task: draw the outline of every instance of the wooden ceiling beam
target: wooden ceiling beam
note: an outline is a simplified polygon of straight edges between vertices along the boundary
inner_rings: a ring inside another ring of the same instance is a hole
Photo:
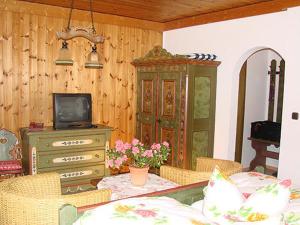
[[[222,11],[214,12],[206,14],[176,20],[164,23],[164,31],[182,28],[192,26],[205,24],[241,18],[259,15],[287,10],[287,8],[295,7],[300,5],[300,0],[273,0],[273,1],[258,3],[246,6],[235,8],[230,9]]]
[[[36,3],[30,3],[25,1],[7,0],[0,0],[0,11],[4,11],[6,10],[18,13],[26,13],[36,15],[51,17],[61,18],[67,20],[69,15],[70,9],[56,6],[42,4]],[[120,16],[98,13],[94,13],[94,22],[101,24],[108,24],[122,26],[132,27],[162,32],[164,27],[163,23],[155,22],[144,20],[131,18]],[[78,10],[73,10],[71,21],[71,25],[73,20],[91,22],[90,15],[90,11]],[[67,22],[66,21],[65,26],[66,26]],[[61,29],[65,28],[64,26]]]

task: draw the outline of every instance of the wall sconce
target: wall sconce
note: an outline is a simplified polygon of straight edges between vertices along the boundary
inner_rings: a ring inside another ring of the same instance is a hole
[[[59,56],[57,60],[55,61],[56,65],[73,65],[73,61],[71,57],[71,53],[68,47],[67,39],[68,40],[70,40],[77,37],[82,37],[87,39],[91,42],[93,43],[92,50],[89,54],[87,58],[87,62],[85,63],[85,67],[88,68],[96,68],[98,69],[103,68],[103,64],[100,63],[100,57],[98,53],[97,54],[97,49],[96,44],[105,42],[104,41],[104,37],[96,34],[96,31],[94,26],[93,17],[92,4],[92,0],[88,1],[90,2],[90,11],[92,26],[92,28],[70,27],[71,18],[74,2],[74,0],[72,0],[70,10],[67,28],[62,32],[57,32],[57,38],[63,40],[62,47],[59,52]]]

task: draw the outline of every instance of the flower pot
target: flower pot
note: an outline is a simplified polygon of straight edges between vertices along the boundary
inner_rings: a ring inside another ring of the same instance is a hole
[[[129,166],[131,182],[134,186],[142,186],[146,184],[148,177],[148,173],[149,167],[140,168],[134,167]]]

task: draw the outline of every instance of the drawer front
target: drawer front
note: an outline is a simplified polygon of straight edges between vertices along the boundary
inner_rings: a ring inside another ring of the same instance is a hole
[[[96,147],[103,147],[104,149],[106,142],[106,136],[104,132],[103,134],[91,135],[80,135],[72,136],[52,137],[50,136],[46,138],[47,137],[40,137],[38,142],[38,146],[37,146],[39,151],[59,150],[62,149],[67,150],[71,150],[83,148]]]
[[[93,179],[103,177],[105,173],[105,165],[103,164],[97,164],[99,165],[87,166],[80,167],[64,168],[55,168],[40,169],[38,173],[52,172],[56,172],[60,174],[61,182],[65,182],[78,180],[85,179]]]
[[[57,151],[54,151],[58,154],[38,154],[37,157],[37,162],[38,168],[59,167],[61,166],[76,165],[83,163],[88,163],[103,162],[105,158],[105,151],[103,150],[94,150],[90,151],[85,151],[71,152],[67,151],[67,153],[57,153]]]
[[[96,190],[97,188],[93,185],[91,184],[89,179],[85,180],[75,181],[66,182],[63,182],[61,186],[62,186],[62,194],[71,194],[84,191],[92,190]]]

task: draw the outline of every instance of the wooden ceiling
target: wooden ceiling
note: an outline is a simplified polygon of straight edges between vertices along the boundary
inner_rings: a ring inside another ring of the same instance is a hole
[[[285,10],[286,8],[300,5],[300,0],[92,0],[93,11],[101,13],[120,16],[161,23],[165,24],[165,30],[173,29],[188,26],[213,22],[262,14]],[[28,2],[44,4],[70,8],[72,0],[22,0]],[[73,8],[83,10],[89,10],[89,0],[74,0]]]

